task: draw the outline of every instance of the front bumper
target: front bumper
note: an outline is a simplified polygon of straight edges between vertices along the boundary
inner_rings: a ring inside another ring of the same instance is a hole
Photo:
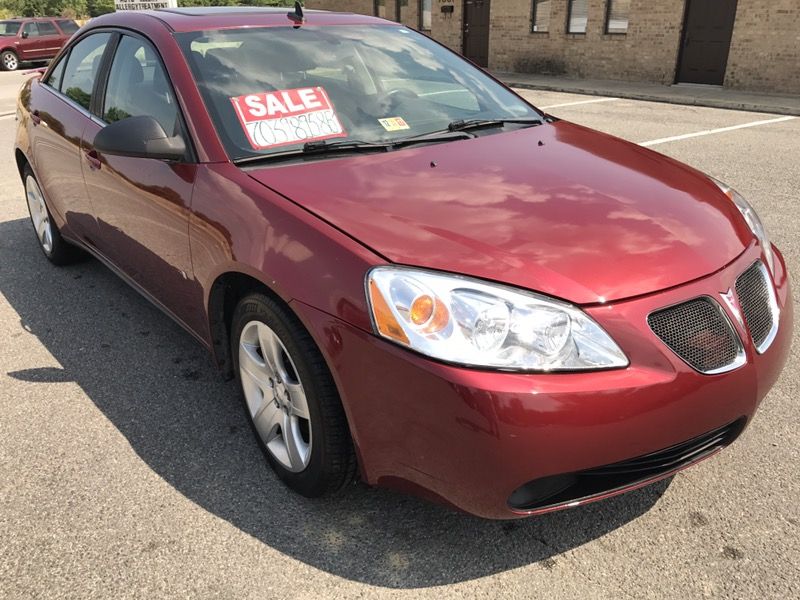
[[[531,481],[590,470],[668,449],[730,425],[734,430],[713,451],[735,439],[779,376],[790,349],[793,321],[788,275],[782,255],[776,252],[776,288],[781,320],[775,340],[763,355],[756,352],[745,328],[728,314],[744,344],[748,362],[738,369],[721,375],[703,375],[693,370],[667,348],[646,325],[649,312],[705,294],[716,298],[733,287],[737,277],[760,256],[754,245],[730,265],[716,273],[680,287],[631,300],[585,308],[615,339],[631,360],[627,369],[571,374],[520,374],[484,371],[444,365],[409,352],[304,304],[292,304],[319,344],[331,368],[340,391],[358,453],[363,478],[366,482],[411,492],[486,518],[512,518],[562,508],[620,493],[655,481],[714,453],[709,451],[650,476],[579,499],[564,497],[562,502],[537,509],[513,508],[508,502],[516,490]]]

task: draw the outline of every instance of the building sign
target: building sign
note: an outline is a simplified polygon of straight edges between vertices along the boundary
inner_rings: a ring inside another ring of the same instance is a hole
[[[114,0],[115,9],[118,11],[126,11],[149,10],[164,8],[177,8],[178,6],[177,0]]]

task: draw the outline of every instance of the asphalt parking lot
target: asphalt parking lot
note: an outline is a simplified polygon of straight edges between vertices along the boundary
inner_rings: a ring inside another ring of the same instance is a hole
[[[615,499],[564,512],[515,522],[486,522],[391,492],[356,486],[333,500],[309,501],[288,492],[268,470],[245,421],[234,386],[220,380],[198,343],[94,260],[59,270],[48,264],[37,247],[11,152],[15,128],[14,116],[0,116],[0,297],[0,566],[0,598],[82,598],[169,597],[238,598],[372,597],[447,598],[510,596],[522,598],[800,598],[800,441],[798,343],[783,376],[742,438],[722,454],[665,482]],[[553,114],[638,142],[699,168],[736,187],[755,205],[774,241],[782,248],[792,273],[800,273],[800,118],[544,92],[522,94]],[[23,80],[19,74],[1,73],[0,115],[14,109],[8,93]]]

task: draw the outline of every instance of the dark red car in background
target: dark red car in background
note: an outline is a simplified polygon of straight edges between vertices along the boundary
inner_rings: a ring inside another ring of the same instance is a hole
[[[0,20],[0,69],[7,71],[13,71],[19,68],[20,63],[47,60],[53,58],[74,33],[80,28],[73,20],[68,19],[44,17],[42,18],[24,18]]]
[[[31,79],[21,91],[15,155],[39,245],[51,263],[63,264],[88,251],[174,318],[211,351],[220,370],[240,381],[244,406],[269,461],[283,482],[309,497],[337,491],[359,474],[366,483],[406,490],[487,518],[513,518],[581,504],[651,483],[708,457],[736,440],[781,372],[789,351],[793,322],[788,272],[752,207],[735,191],[698,171],[637,145],[548,116],[457,55],[402,25],[360,15],[242,8],[127,12],[99,17],[82,29],[42,76]]]

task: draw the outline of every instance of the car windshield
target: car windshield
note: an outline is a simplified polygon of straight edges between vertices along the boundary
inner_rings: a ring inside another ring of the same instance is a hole
[[[13,36],[17,34],[21,25],[20,22],[12,21],[0,21],[0,36]]]
[[[380,144],[446,130],[454,123],[503,119],[538,119],[543,115],[481,71],[421,34],[401,26],[383,25],[356,26],[243,28],[184,33],[175,35],[190,64],[207,107],[231,159],[235,160],[301,149],[309,142]]]

